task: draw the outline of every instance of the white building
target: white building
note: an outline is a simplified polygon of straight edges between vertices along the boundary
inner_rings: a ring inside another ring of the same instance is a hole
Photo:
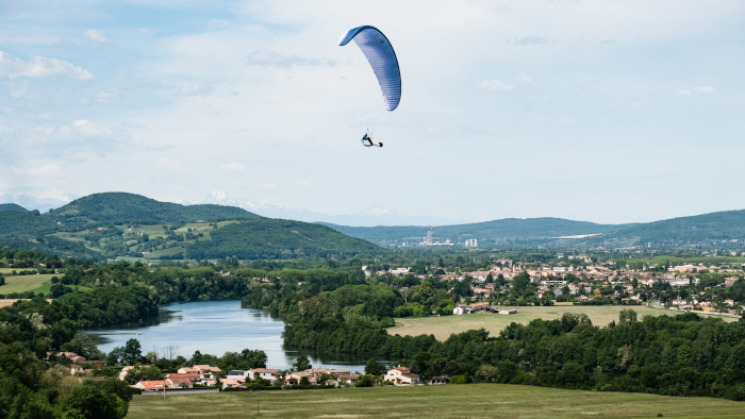
[[[411,373],[410,368],[399,366],[395,368],[388,371],[385,376],[383,381],[387,381],[392,382],[395,386],[407,385],[413,385],[422,383],[418,374]]]
[[[280,370],[278,369],[257,368],[248,370],[248,378],[252,380],[260,379],[264,379],[273,382],[277,380],[276,376]]]

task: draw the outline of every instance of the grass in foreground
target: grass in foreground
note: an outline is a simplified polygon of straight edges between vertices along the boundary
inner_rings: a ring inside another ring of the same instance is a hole
[[[618,321],[620,310],[629,309],[636,311],[640,321],[644,316],[675,315],[682,312],[664,309],[657,309],[645,306],[620,306],[616,305],[594,306],[575,306],[528,306],[510,307],[517,310],[517,314],[511,315],[505,315],[481,313],[457,316],[449,316],[414,318],[395,318],[396,326],[388,329],[388,334],[393,334],[417,336],[423,334],[433,334],[439,341],[444,341],[452,334],[483,328],[489,332],[490,336],[498,336],[499,332],[514,322],[520,324],[526,324],[535,319],[542,319],[546,320],[559,319],[566,313],[587,314],[594,326],[606,327],[611,321]],[[730,317],[722,317],[726,321],[734,321],[738,318]]]
[[[128,418],[185,418],[208,417],[233,418],[288,418],[292,417],[315,418],[372,418],[376,417],[397,418],[423,417],[430,418],[650,418],[657,416],[683,418],[745,418],[745,403],[711,398],[673,397],[644,394],[599,392],[494,384],[471,384],[436,386],[356,388],[328,390],[295,390],[252,392],[228,392],[201,394],[157,396],[136,396],[130,404]]]

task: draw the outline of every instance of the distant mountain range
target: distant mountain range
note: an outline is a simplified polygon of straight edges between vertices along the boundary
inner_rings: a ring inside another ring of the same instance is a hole
[[[427,246],[446,248],[476,247],[480,248],[539,247],[630,249],[659,248],[725,248],[742,249],[745,241],[745,210],[721,212],[645,223],[623,224],[600,224],[556,218],[505,219],[476,223],[446,225],[432,228],[421,226],[397,226],[353,227],[335,224],[317,224],[264,217],[237,207],[213,204],[183,205],[158,201],[134,194],[113,192],[89,195],[47,212],[29,211],[17,204],[0,204],[0,245],[17,248],[50,252],[60,256],[96,259],[136,258],[140,260],[164,260],[237,258],[242,259],[277,259],[385,254],[385,248]]]
[[[618,224],[600,224],[554,218],[504,219],[485,222],[442,226],[431,228],[421,226],[353,227],[328,224],[331,228],[350,236],[360,238],[384,246],[445,245],[464,246],[467,240],[472,240],[469,244],[482,248],[503,247],[535,247],[540,246],[619,249],[617,248],[721,248],[742,248],[745,241],[745,210],[738,210],[683,217],[646,223]]]

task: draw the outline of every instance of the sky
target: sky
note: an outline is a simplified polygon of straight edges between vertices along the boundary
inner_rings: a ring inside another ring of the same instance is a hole
[[[641,222],[745,208],[742,186],[745,175],[745,2],[737,0],[503,1],[378,1],[0,0],[0,202],[58,206],[88,194],[123,190],[167,202],[233,204],[264,215],[293,214],[295,219],[358,215],[347,224],[442,224],[512,218],[557,217],[602,223]],[[337,46],[348,29],[371,24],[387,35],[397,54],[403,78],[400,107],[389,113],[371,68],[356,45]],[[359,140],[368,128],[384,148],[364,148]]]

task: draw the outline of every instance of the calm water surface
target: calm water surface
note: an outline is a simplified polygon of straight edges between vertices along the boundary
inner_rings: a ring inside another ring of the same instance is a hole
[[[203,354],[222,356],[226,352],[240,352],[244,349],[261,350],[267,354],[267,368],[289,369],[299,352],[283,350],[281,335],[285,326],[282,321],[271,317],[261,310],[241,308],[238,299],[229,301],[219,301],[176,303],[161,308],[161,315],[158,324],[85,331],[91,335],[102,338],[97,348],[107,353],[116,347],[125,346],[127,340],[134,338],[140,342],[143,354],[149,352],[157,352],[162,358],[169,347],[176,349],[176,353],[189,360],[197,349]],[[366,359],[346,359],[339,356],[318,354],[307,354],[314,367],[323,366],[363,372]]]

